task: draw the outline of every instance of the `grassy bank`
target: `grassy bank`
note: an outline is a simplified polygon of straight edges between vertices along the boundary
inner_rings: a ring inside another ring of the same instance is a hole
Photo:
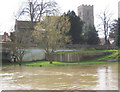
[[[53,64],[50,64],[49,61],[40,61],[26,62],[20,62],[14,63],[12,64],[19,65],[17,64],[21,65],[32,66],[37,66],[41,67],[46,66],[61,66],[76,65],[84,65],[97,64],[101,64],[114,62],[118,62],[118,57],[120,60],[119,56],[120,58],[120,51],[116,50],[88,50],[84,51],[73,51],[61,52],[57,52],[58,54],[63,53],[79,53],[83,52],[81,53],[86,52],[92,53],[95,52],[113,52],[110,54],[108,54],[104,56],[102,56],[98,58],[93,59],[85,61],[75,62],[72,63],[64,62],[53,61]]]
[[[116,52],[118,50],[83,50],[79,51],[66,51],[56,52],[56,54],[60,54],[69,53],[90,53],[103,52]]]

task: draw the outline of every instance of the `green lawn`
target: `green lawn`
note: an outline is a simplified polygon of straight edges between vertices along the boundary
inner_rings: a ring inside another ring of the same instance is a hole
[[[57,52],[58,54],[62,53],[60,54],[65,53],[70,53],[68,52],[73,53],[78,53],[83,52],[81,53],[86,52],[90,52],[88,53],[95,52],[113,52],[104,56],[101,56],[101,57],[89,60],[77,62],[70,63],[66,62],[63,62],[53,61],[53,64],[50,64],[49,61],[40,61],[26,62],[18,62],[13,64],[16,64],[30,66],[37,66],[41,67],[48,66],[61,66],[76,65],[82,65],[97,64],[101,64],[106,63],[117,62],[117,59],[120,58],[120,49],[119,51],[117,50],[88,50],[84,51],[73,51],[61,52]]]
[[[83,50],[79,51],[66,51],[56,52],[56,54],[60,54],[69,53],[84,53],[88,52],[89,53],[102,52],[116,52],[118,50]]]

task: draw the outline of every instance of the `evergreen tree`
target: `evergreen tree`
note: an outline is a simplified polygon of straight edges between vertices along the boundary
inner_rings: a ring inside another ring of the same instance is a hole
[[[68,11],[66,15],[65,13],[64,15],[69,17],[70,19],[70,21],[71,25],[70,30],[68,34],[72,37],[72,44],[78,44],[83,43],[82,32],[83,23],[81,19],[76,15],[74,11]]]
[[[98,34],[95,28],[96,27],[89,25],[91,26],[86,27],[85,29],[84,36],[84,40],[86,41],[84,41],[86,44],[93,45],[99,44],[100,40],[98,36]]]

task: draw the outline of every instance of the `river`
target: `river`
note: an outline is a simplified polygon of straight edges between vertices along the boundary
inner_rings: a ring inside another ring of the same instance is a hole
[[[116,63],[111,63],[107,64],[92,65],[88,65],[66,66],[62,66],[44,67],[36,67],[20,66],[16,65],[10,66],[3,66],[1,70],[0,71],[0,76],[1,84],[0,89],[3,90],[118,90],[118,64]]]

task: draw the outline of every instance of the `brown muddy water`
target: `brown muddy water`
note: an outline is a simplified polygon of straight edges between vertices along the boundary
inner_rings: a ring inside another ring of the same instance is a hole
[[[87,65],[81,66],[82,65],[76,66],[64,66],[46,67],[37,67],[19,66],[15,66],[17,65],[11,66],[3,66],[1,70],[0,71],[0,77],[1,83],[0,90],[118,90],[118,64],[116,63],[112,63],[108,64],[91,65]]]

